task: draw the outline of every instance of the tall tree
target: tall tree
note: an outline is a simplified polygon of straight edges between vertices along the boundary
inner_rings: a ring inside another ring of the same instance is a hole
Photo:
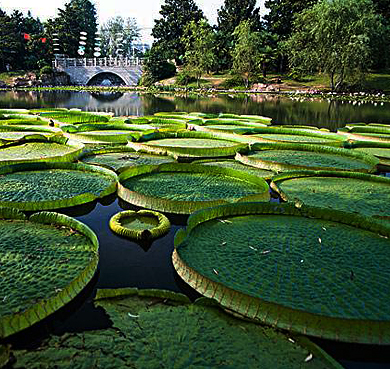
[[[361,83],[372,61],[372,41],[381,32],[382,26],[380,16],[376,14],[371,0],[323,0],[298,15],[294,23],[294,31],[287,44],[290,55],[291,66],[300,72],[304,73],[321,71],[327,73],[330,78],[330,86],[332,91],[341,89],[346,82],[354,84]]]
[[[248,20],[250,23],[252,31],[258,31],[262,29],[262,24],[260,18],[260,9],[256,7],[256,0],[225,0],[223,6],[218,10],[217,27],[217,34],[219,69],[225,69],[230,68],[232,64],[231,53],[234,47],[234,40],[233,33],[238,25],[243,21]]]
[[[120,54],[128,57],[132,56],[133,52],[132,44],[140,35],[140,31],[135,18],[124,18],[120,16],[110,18],[100,29],[102,56],[116,56]],[[123,50],[118,53],[118,49]]]
[[[250,21],[244,20],[238,25],[233,33],[236,39],[235,45],[231,53],[233,62],[233,69],[235,73],[241,76],[246,87],[248,87],[250,81],[261,69],[262,61],[260,51],[262,44],[260,33],[252,31]]]
[[[47,37],[45,36],[44,27],[42,23],[38,18],[33,18],[29,10],[27,16],[23,20],[23,33],[29,35],[28,40],[25,40],[24,45],[24,64],[26,69],[37,69],[42,67],[45,65],[50,65],[51,58],[51,54],[49,52],[49,42]]]
[[[17,35],[15,32],[14,24],[10,16],[7,15],[6,12],[0,9],[0,70],[5,71],[7,66],[15,68],[15,63],[17,59],[18,52],[20,40],[20,35]]]
[[[382,16],[382,22],[384,26],[383,31],[383,37],[378,39],[374,44],[374,62],[373,67],[377,69],[383,69],[390,68],[390,0],[373,0],[376,12]]]
[[[264,16],[265,24],[267,31],[277,36],[278,43],[277,41],[273,46],[279,53],[278,63],[278,68],[280,72],[284,71],[286,67],[287,56],[284,50],[284,42],[291,36],[293,25],[294,17],[305,9],[309,8],[319,1],[317,0],[265,0],[265,7],[269,9],[269,12]]]
[[[132,46],[133,42],[140,36],[139,30],[135,18],[124,18],[120,16],[116,16],[111,18],[101,26],[100,31],[102,54],[104,56],[114,56],[121,55],[130,57],[133,52]]]
[[[182,38],[186,24],[192,21],[197,22],[204,17],[202,10],[201,11],[193,0],[165,0],[165,4],[161,8],[160,12],[161,18],[155,20],[155,24],[152,31],[152,35],[155,39],[160,49],[166,49],[168,58],[174,59],[177,65],[183,64],[185,49]]]
[[[199,81],[202,74],[211,70],[216,62],[216,58],[214,50],[215,44],[215,34],[212,29],[212,28],[204,18],[198,23],[192,21],[188,23],[184,31],[183,40],[185,47],[185,69],[195,76],[199,87]]]
[[[373,0],[374,5],[377,13],[378,13],[382,16],[385,21],[386,24],[390,24],[390,1],[386,0]]]
[[[59,9],[59,15],[54,21],[55,32],[58,33],[59,42],[63,53],[71,57],[78,57],[78,50],[80,38],[80,32],[87,32],[87,36],[85,53],[85,57],[93,57],[95,37],[97,29],[97,22],[95,5],[89,0],[70,0],[70,2],[65,5],[65,9]]]

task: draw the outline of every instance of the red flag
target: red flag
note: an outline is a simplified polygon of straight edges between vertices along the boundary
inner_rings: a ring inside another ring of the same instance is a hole
[[[47,39],[45,37],[40,39],[42,43],[46,43]]]
[[[23,33],[23,36],[25,40],[30,40],[30,38],[31,38],[29,34],[25,33]]]

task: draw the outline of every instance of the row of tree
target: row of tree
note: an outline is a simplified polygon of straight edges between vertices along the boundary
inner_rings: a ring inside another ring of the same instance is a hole
[[[0,8],[0,71],[21,69],[34,70],[39,69],[46,65],[50,66],[55,54],[62,54],[72,57],[81,57],[78,53],[80,38],[80,32],[86,32],[85,49],[85,57],[93,57],[95,47],[99,47],[101,56],[118,56],[117,49],[121,49],[121,55],[129,56],[134,54],[133,42],[139,37],[139,28],[134,18],[115,17],[110,19],[98,29],[98,25],[95,5],[89,0],[70,0],[63,9],[58,9],[58,16],[43,23],[37,18],[32,17],[30,12],[25,16],[18,10],[9,15]],[[119,38],[122,40],[119,46]]]
[[[175,74],[178,66],[182,70],[181,77],[199,79],[203,73],[233,70],[247,86],[251,82],[266,76],[268,69],[281,73],[288,72],[297,77],[308,73],[324,72],[329,74],[332,89],[339,89],[346,85],[359,83],[368,68],[388,68],[390,57],[390,0],[266,0],[265,5],[269,11],[262,21],[256,0],[225,0],[218,12],[217,25],[211,26],[194,0],[165,0],[152,31],[154,42],[145,62],[144,84],[149,84]],[[0,9],[0,70],[13,69],[38,69],[45,65],[50,65],[55,53],[77,58],[81,32],[87,33],[84,57],[92,57],[98,46],[101,56],[116,56],[119,48],[122,56],[130,56],[134,54],[133,42],[139,37],[139,29],[134,18],[112,18],[98,30],[95,5],[89,0],[70,0],[63,9],[59,9],[58,16],[43,23],[29,14],[25,16],[18,10],[9,15]]]
[[[260,12],[255,0],[226,0],[218,12],[217,25],[211,28],[202,11],[197,6],[194,0],[166,0],[160,11],[161,18],[156,20],[152,33],[155,40],[146,63],[145,83],[149,84],[172,75],[176,68],[166,61],[170,60],[182,70],[181,75],[189,75],[198,80],[207,70],[216,72],[230,70],[241,76],[246,86],[252,81],[266,76],[267,70],[271,69],[280,73],[288,71],[294,76],[298,77],[308,73],[323,72],[329,74],[331,88],[336,90],[360,82],[369,68],[383,69],[389,67],[390,47],[390,2],[386,0],[267,0],[264,5],[270,10],[263,20],[260,19]]]

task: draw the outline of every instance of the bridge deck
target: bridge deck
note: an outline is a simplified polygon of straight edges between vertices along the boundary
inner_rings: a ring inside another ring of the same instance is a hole
[[[139,66],[143,64],[143,59],[139,58],[132,58],[114,57],[116,58],[108,57],[103,58],[56,58],[53,62],[53,67],[58,69],[72,67],[94,67],[98,66],[107,67],[126,67]]]

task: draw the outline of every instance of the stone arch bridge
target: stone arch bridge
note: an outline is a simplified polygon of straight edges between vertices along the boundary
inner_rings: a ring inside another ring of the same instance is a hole
[[[70,77],[71,84],[80,85],[104,85],[108,86],[113,85],[122,85],[133,86],[137,84],[142,74],[142,60],[138,58],[58,58],[53,61],[53,66],[56,71],[66,72]]]

